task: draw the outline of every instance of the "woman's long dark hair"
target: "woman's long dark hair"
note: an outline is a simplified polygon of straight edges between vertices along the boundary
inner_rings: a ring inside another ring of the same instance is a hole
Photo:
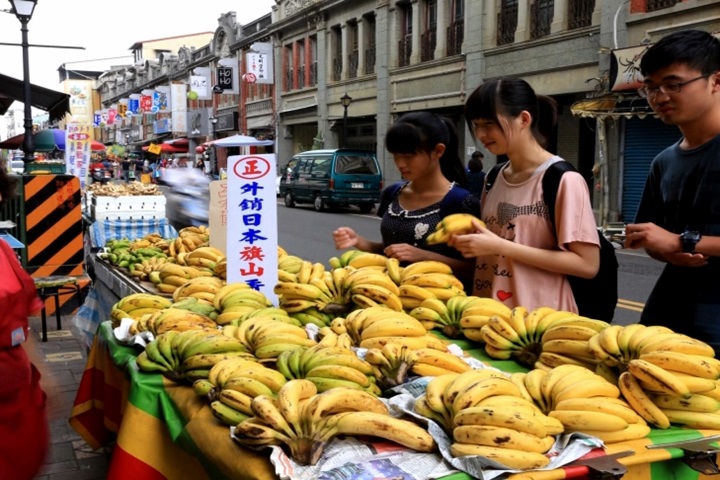
[[[552,98],[545,96],[538,96],[526,81],[518,78],[508,78],[491,80],[482,84],[471,94],[466,102],[464,112],[465,118],[471,133],[475,134],[471,121],[480,119],[498,121],[499,114],[513,119],[520,115],[522,111],[528,111],[532,118],[531,130],[538,143],[544,147],[548,146],[547,141],[552,137],[557,120],[557,103]],[[501,129],[503,123],[497,122]]]
[[[436,145],[441,143],[445,145],[444,155],[439,159],[440,168],[444,177],[465,188],[467,181],[464,166],[459,154],[459,142],[457,130],[450,119],[428,112],[414,112],[403,115],[390,127],[386,134],[385,143],[386,148],[390,153],[399,154],[410,154],[422,152],[429,153],[435,149]]]

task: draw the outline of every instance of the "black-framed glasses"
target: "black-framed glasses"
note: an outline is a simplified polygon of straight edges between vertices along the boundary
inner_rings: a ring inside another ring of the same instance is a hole
[[[645,86],[638,88],[638,92],[641,97],[646,98],[655,97],[658,92],[659,91],[667,95],[671,95],[679,93],[683,86],[696,81],[700,79],[707,78],[713,74],[706,74],[683,82],[671,82],[660,85],[656,87]]]

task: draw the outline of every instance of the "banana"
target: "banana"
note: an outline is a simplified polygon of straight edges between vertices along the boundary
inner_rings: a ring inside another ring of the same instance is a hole
[[[393,336],[416,337],[424,336],[427,332],[421,323],[413,318],[408,316],[407,318],[391,318],[379,321],[362,330],[360,337],[361,341],[372,338]]]
[[[640,345],[648,339],[656,337],[656,336],[671,333],[675,333],[670,329],[663,326],[647,326],[646,328],[638,330],[630,339],[628,343],[628,349],[632,354],[634,358],[638,356]]]
[[[292,300],[292,299],[309,300],[322,300],[329,301],[332,299],[316,286],[302,283],[286,283],[280,282],[274,286],[273,290],[275,294],[280,295],[285,299]]]
[[[699,394],[693,394],[687,398],[680,398],[676,396],[665,394],[655,394],[649,393],[649,397],[660,409],[683,410],[694,412],[713,413],[720,410],[720,402],[713,398]]]
[[[447,351],[447,343],[444,341],[432,335],[427,335],[419,337],[398,337],[394,336],[384,337],[380,337],[363,340],[360,342],[359,347],[364,348],[381,348],[390,342],[405,346],[410,349],[427,348],[432,348],[444,351]]]
[[[210,403],[210,407],[214,416],[229,426],[236,426],[250,417],[250,416],[232,408],[217,400]]]
[[[602,396],[590,398],[572,398],[561,401],[555,404],[554,410],[589,411],[593,411],[610,414],[614,415],[623,419],[629,424],[639,423],[641,419],[635,411],[625,402],[619,403],[615,397],[603,397]]]
[[[162,296],[142,293],[135,294],[132,294],[122,298],[116,305],[117,308],[129,313],[136,309],[146,308],[161,309],[169,308],[172,304],[170,300]]]
[[[405,279],[417,274],[430,273],[439,273],[452,274],[452,269],[446,264],[438,261],[428,260],[423,261],[414,262],[403,269],[401,276],[402,283],[405,283]]]
[[[239,412],[241,412],[247,415],[252,415],[253,413],[251,408],[252,398],[246,394],[235,390],[223,389],[218,392],[216,397],[218,401],[231,408]]]
[[[386,415],[372,412],[350,412],[343,416],[337,423],[335,427],[338,434],[351,435],[367,435],[381,437],[420,452],[434,452],[437,448],[437,444],[426,430],[411,422]]]
[[[590,377],[592,373],[586,369],[573,365],[567,364],[556,367],[542,377],[540,384],[540,392],[548,408],[552,405],[552,401],[553,397],[556,392],[556,385],[560,382],[565,382],[571,384],[581,378],[585,378]],[[539,376],[541,374],[534,374]]]
[[[583,410],[578,411],[574,410],[552,410],[548,415],[561,421],[565,427],[566,431],[582,431],[586,430],[603,431],[612,431],[623,430],[629,426],[628,422],[622,418],[613,414],[604,412]]]
[[[235,439],[243,445],[254,447],[272,445],[291,444],[292,440],[282,433],[274,429],[256,417],[252,417],[243,421],[236,426],[233,434]]]
[[[431,365],[453,372],[462,373],[471,369],[470,365],[457,356],[451,353],[428,348],[413,351],[411,354],[411,361],[415,364],[419,363]]]
[[[272,397],[265,395],[260,395],[253,398],[251,404],[252,413],[275,430],[283,432],[290,439],[296,438],[297,436],[280,411],[277,402]]]
[[[363,387],[369,386],[369,380],[366,375],[355,369],[347,366],[339,365],[319,365],[306,372],[306,377],[319,377],[344,380],[353,382]]]
[[[354,390],[350,391],[340,388],[326,391],[313,397],[307,405],[305,412],[306,421],[312,425],[316,425],[324,418],[331,415],[342,412],[355,411],[366,411],[384,415],[389,415],[388,409],[383,402],[376,397],[366,392]]]
[[[164,356],[162,351],[159,348],[160,342],[157,340],[147,344],[144,352],[149,360],[161,365],[169,371],[175,370],[177,366],[172,356],[168,357]]]
[[[303,436],[302,421],[303,411],[301,411],[300,404],[302,400],[311,398],[318,393],[315,384],[307,380],[300,379],[298,380],[290,380],[278,391],[278,401],[279,411],[287,422],[292,428],[296,435]]]
[[[507,321],[509,318],[512,310],[500,302],[490,298],[479,298],[474,304],[468,307],[463,310],[463,316],[479,315],[486,316],[497,316]]]
[[[579,366],[593,371],[595,367],[595,361],[586,357],[574,357],[557,353],[547,352],[544,351],[539,355],[538,360],[543,363],[551,367],[555,367],[567,364]]]
[[[504,319],[498,316],[491,316],[488,322],[488,326],[494,330],[498,334],[503,337],[508,341],[516,345],[520,346],[524,343],[514,326]]]
[[[532,403],[534,399],[527,389],[525,385],[525,378],[527,374],[523,372],[516,372],[510,375],[510,379],[518,388],[521,394],[522,398]]]
[[[367,375],[371,374],[372,370],[370,364],[359,358],[351,350],[343,349],[333,350],[335,349],[318,349],[311,355],[310,360],[303,362],[302,369],[304,372],[308,372],[317,367],[325,365],[336,366],[346,366]],[[323,350],[329,350],[325,353]]]
[[[640,345],[639,353],[640,355],[651,352],[660,351],[673,351],[688,354],[696,355],[711,358],[714,356],[714,349],[706,343],[688,336],[675,333],[674,337],[669,335],[664,339],[660,336],[647,340]]]
[[[253,378],[239,375],[237,376],[233,376],[226,381],[222,386],[222,390],[232,390],[246,395],[252,399],[260,395],[264,395],[272,397],[275,396],[275,392],[265,384]]]
[[[147,354],[147,351],[142,351],[136,358],[136,363],[138,367],[141,371],[148,372],[159,372],[163,373],[168,371],[169,369],[163,364],[158,363],[150,359]]]
[[[717,380],[720,376],[720,372],[714,362],[709,361],[707,357],[700,356],[671,351],[652,351],[652,352],[641,354],[640,359],[654,364],[666,370],[685,374],[712,380]]]
[[[666,414],[660,408],[656,406],[643,390],[633,375],[629,372],[623,372],[619,378],[619,387],[624,398],[639,415],[646,421],[664,430],[670,426],[670,422]]]
[[[485,398],[494,395],[511,395],[521,397],[521,393],[517,386],[507,378],[489,378],[472,384],[458,394],[453,402],[451,412],[456,413],[468,408],[476,405]]]
[[[544,370],[538,369],[533,369],[528,372],[524,379],[525,387],[535,403],[537,404],[542,411],[547,411],[548,407],[544,396],[542,392],[542,384],[544,379],[548,374]]]
[[[649,435],[651,428],[645,424],[638,423],[636,424],[630,424],[626,429],[615,431],[605,431],[583,430],[583,433],[593,436],[602,440],[605,444],[616,443],[645,438]]]
[[[399,312],[403,311],[402,303],[397,295],[383,286],[372,284],[360,284],[351,288],[351,293],[354,295],[362,295],[372,300],[377,303]]]
[[[632,324],[624,326],[617,336],[617,340],[618,346],[621,352],[622,357],[627,361],[634,357],[634,355],[630,348],[630,339],[637,333],[643,329],[647,326],[640,324]]]
[[[540,330],[540,327],[542,319],[558,310],[550,307],[538,307],[529,312],[527,319],[528,330],[532,336],[529,339],[530,342],[540,342],[546,327]]]
[[[530,452],[521,450],[506,448],[467,444],[455,442],[450,447],[450,452],[454,457],[473,456],[482,456],[501,465],[503,469],[524,470],[538,469],[547,466],[550,462],[549,458],[540,453]]]
[[[294,274],[281,269],[278,269],[278,278],[279,282],[284,282],[297,283],[297,276]]]
[[[689,428],[700,429],[709,429],[716,430],[720,429],[720,414],[716,413],[708,413],[689,411],[684,409],[680,410],[672,409],[662,409],[663,412],[667,417],[671,423],[679,424]]]
[[[219,362],[230,358],[237,357],[249,361],[254,357],[250,354],[243,351],[229,351],[231,352],[219,353],[199,354],[185,358],[180,365],[180,370],[184,371],[200,369],[206,369],[210,370]]]
[[[576,318],[578,315],[572,312],[559,310],[554,312],[549,313],[542,317],[538,323],[536,329],[541,332],[544,332],[553,327],[559,325],[561,320],[572,318]]]
[[[543,342],[542,347],[543,352],[557,353],[574,357],[580,357],[587,360],[585,361],[592,361],[593,359],[589,358],[590,354],[588,348],[588,342],[583,340],[556,339]]]
[[[453,436],[456,442],[468,444],[483,445],[493,447],[510,448],[528,452],[543,453],[548,452],[555,442],[554,436],[547,436],[543,438],[510,428],[501,427],[486,425],[465,425],[456,427],[453,431]]]
[[[610,366],[614,366],[618,364],[617,360],[609,355],[600,344],[600,333],[587,340],[587,346],[589,354],[597,360],[605,363]]]
[[[644,360],[634,359],[627,363],[628,371],[637,379],[651,386],[654,392],[666,393],[682,397],[687,398],[691,395],[687,387],[677,377],[660,367]]]
[[[541,339],[541,343],[545,343],[554,340],[565,340],[586,341],[598,334],[595,330],[587,327],[575,325],[561,325],[563,324],[549,328],[549,329],[544,332]]]
[[[541,418],[541,414],[537,414],[530,410],[512,405],[508,406],[485,406],[469,407],[461,410],[456,413],[454,420],[457,426],[476,425],[482,425],[509,428],[532,435],[536,437],[543,438],[547,436],[547,430]]]
[[[715,381],[691,375],[681,373],[670,370],[667,370],[672,374],[678,378],[682,382],[683,382],[691,393],[703,393],[711,391],[715,389],[716,385]]]
[[[448,425],[449,410],[445,401],[445,395],[449,388],[449,386],[461,375],[453,373],[443,375],[434,377],[427,385],[425,393],[425,399],[428,406],[431,409],[442,416],[445,420],[444,426]]]
[[[617,358],[622,358],[622,352],[620,349],[618,342],[618,336],[623,327],[619,325],[612,325],[599,333],[599,342],[604,351],[608,353],[608,354]]]
[[[396,285],[400,285],[402,280],[402,269],[399,260],[395,258],[388,258],[386,262],[386,266],[387,274]]]
[[[446,430],[451,429],[451,422],[447,419],[445,415],[437,412],[429,406],[425,395],[421,395],[414,403],[414,411],[424,417],[435,422],[442,428]]]

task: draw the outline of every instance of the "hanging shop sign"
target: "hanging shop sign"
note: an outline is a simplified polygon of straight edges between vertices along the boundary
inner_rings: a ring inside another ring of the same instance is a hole
[[[273,84],[273,73],[272,48],[271,44],[259,43],[252,44],[252,50],[246,54],[246,73],[243,77],[244,81],[249,83],[268,84]]]
[[[215,126],[215,132],[226,131],[238,131],[238,114],[237,110],[232,112],[222,113],[218,113],[216,116],[217,120],[218,120]]]

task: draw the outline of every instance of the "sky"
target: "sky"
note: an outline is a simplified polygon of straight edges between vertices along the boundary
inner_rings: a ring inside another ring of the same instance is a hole
[[[235,11],[238,24],[248,23],[271,12],[275,0],[208,0],[199,3],[181,2],[170,0],[124,0],[120,2],[109,2],[105,0],[38,0],[33,16],[28,25],[28,44],[86,47],[82,50],[29,47],[30,83],[57,90],[62,91],[57,70],[63,63],[68,63],[67,68],[72,69],[73,65],[68,62],[93,60],[118,57],[115,64],[132,63],[129,47],[136,42],[203,32],[214,32],[218,25],[217,19],[224,13]],[[0,45],[0,73],[23,80],[22,47]],[[22,38],[20,21],[12,14],[0,12],[0,43],[21,43]],[[9,0],[0,0],[0,8],[9,9],[11,5]]]

